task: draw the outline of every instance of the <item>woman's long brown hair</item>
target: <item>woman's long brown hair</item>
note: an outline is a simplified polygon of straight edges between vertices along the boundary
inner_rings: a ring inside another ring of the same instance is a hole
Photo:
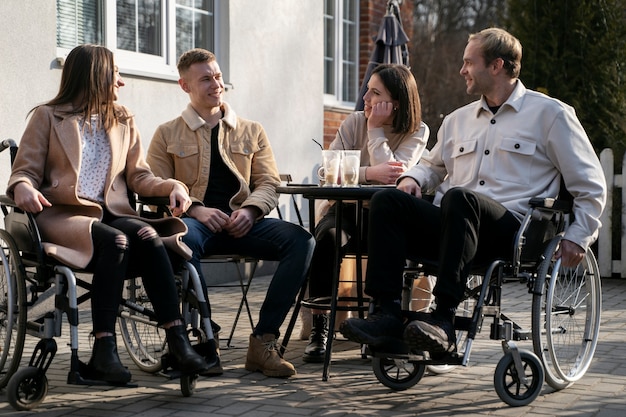
[[[76,46],[68,55],[63,68],[61,82],[58,94],[51,100],[45,104],[50,106],[61,105],[70,103],[74,105],[73,112],[83,115],[85,121],[90,121],[91,115],[98,115],[98,127],[103,127],[107,132],[122,117],[115,111],[113,90],[115,81],[115,66],[112,52],[104,46],[88,44]]]

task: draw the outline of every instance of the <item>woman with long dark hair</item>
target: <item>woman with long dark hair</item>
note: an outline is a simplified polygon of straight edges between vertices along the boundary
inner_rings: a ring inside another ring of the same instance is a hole
[[[409,168],[417,163],[425,150],[429,135],[429,128],[421,121],[421,106],[417,84],[408,67],[398,64],[381,64],[374,69],[370,78],[364,98],[364,110],[352,113],[342,123],[329,149],[340,150],[360,150],[359,183],[364,184],[395,184],[396,179]],[[309,294],[310,298],[327,297],[331,294],[333,270],[334,264],[330,261],[336,252],[335,245],[335,230],[336,206],[327,204],[327,211],[316,225],[315,232],[316,245],[310,269]],[[327,312],[314,310],[311,334],[302,359],[306,362],[322,362],[325,355],[326,340],[329,333]],[[345,252],[356,229],[356,204],[343,203],[342,230],[342,251]],[[317,210],[322,213],[325,209],[321,207]]]
[[[191,346],[181,317],[173,269],[166,248],[155,227],[136,215],[129,201],[129,191],[146,196],[169,196],[174,215],[181,215],[191,203],[186,186],[172,179],[165,180],[154,176],[145,161],[139,133],[133,116],[128,109],[116,103],[119,88],[124,86],[111,51],[99,45],[80,45],[70,52],[64,64],[59,92],[52,100],[34,108],[20,144],[12,169],[7,191],[20,209],[34,214],[47,253],[69,266],[93,272],[91,295],[93,330],[95,341],[85,377],[105,381],[112,384],[124,384],[131,380],[131,374],[121,363],[117,352],[115,325],[125,277],[141,276],[147,293],[154,307],[159,323],[166,331],[170,354],[177,360],[183,373],[192,374],[205,372],[208,364]],[[179,218],[170,218],[168,229],[183,233],[186,229]]]

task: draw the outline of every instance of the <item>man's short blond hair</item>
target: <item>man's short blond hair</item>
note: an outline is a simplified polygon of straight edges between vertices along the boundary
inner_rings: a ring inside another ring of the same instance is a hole
[[[195,48],[186,52],[181,55],[178,61],[177,67],[180,77],[182,78],[184,73],[195,63],[206,63],[216,61],[216,56],[211,52],[205,49],[199,48]]]
[[[496,59],[501,58],[504,62],[504,67],[511,78],[518,78],[521,70],[522,48],[520,41],[508,32],[499,28],[489,28],[470,35],[468,41],[476,41],[480,44],[485,64],[488,65]]]

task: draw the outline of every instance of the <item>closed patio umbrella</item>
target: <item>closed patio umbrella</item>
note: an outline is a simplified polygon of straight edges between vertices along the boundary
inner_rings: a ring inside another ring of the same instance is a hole
[[[387,6],[387,11],[380,25],[378,34],[375,40],[375,45],[368,64],[359,93],[358,99],[355,110],[363,110],[364,107],[363,96],[367,90],[367,84],[374,68],[381,63],[390,63],[403,64],[409,67],[408,38],[403,29],[400,17],[399,4],[398,0],[389,0]]]

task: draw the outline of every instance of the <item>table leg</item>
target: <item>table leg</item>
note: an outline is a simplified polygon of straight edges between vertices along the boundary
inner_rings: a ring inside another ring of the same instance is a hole
[[[363,214],[363,200],[357,200],[356,227],[355,235],[356,243],[356,273],[357,309],[359,318],[364,319],[363,298],[363,282],[362,257],[362,236]]]
[[[309,228],[310,232],[314,237],[315,235],[315,200],[313,199],[308,199],[309,209]]]
[[[343,205],[341,201],[337,201],[336,206],[336,210],[335,227],[336,231],[335,236],[335,245],[336,249],[334,262],[333,281],[329,319],[329,337],[327,338],[325,359],[324,357],[323,381],[327,381],[329,376],[329,372],[332,355],[332,345],[334,337],[335,322],[337,307],[337,303],[339,283],[339,276],[341,261],[342,227]]]

